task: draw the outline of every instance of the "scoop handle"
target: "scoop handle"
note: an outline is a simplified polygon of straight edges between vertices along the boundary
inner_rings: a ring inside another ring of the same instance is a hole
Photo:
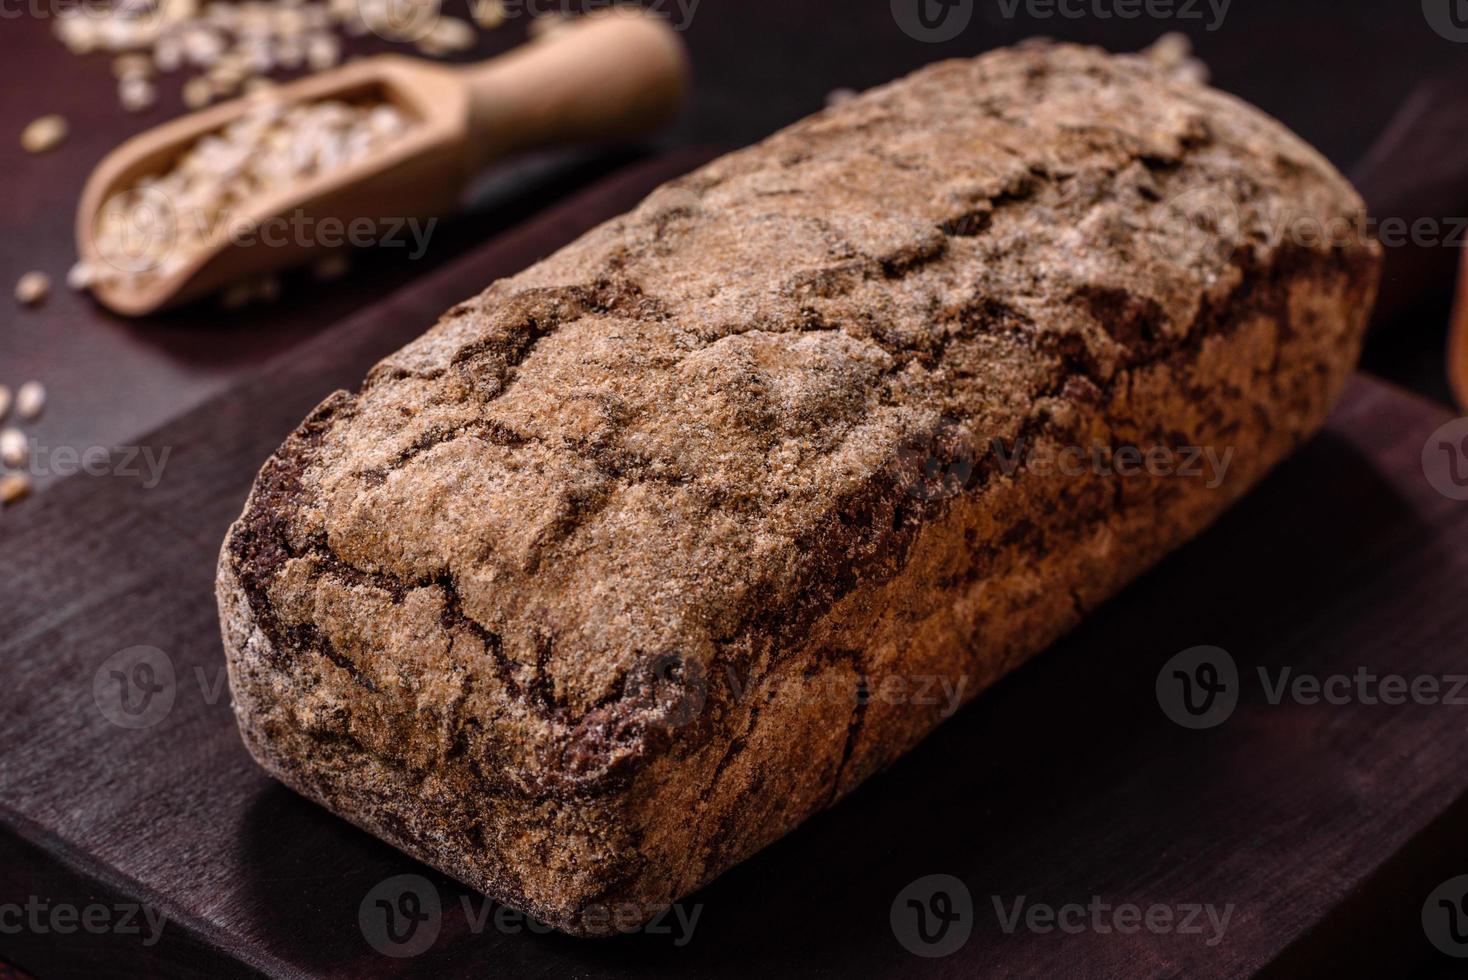
[[[470,98],[469,164],[473,170],[510,153],[574,142],[602,142],[639,136],[670,120],[682,106],[688,89],[688,56],[684,43],[665,18],[633,9],[621,8],[584,18],[507,55],[462,70]]]

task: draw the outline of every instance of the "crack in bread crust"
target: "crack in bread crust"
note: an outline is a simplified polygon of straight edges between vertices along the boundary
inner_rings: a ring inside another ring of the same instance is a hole
[[[1214,517],[1319,425],[1353,365],[1374,290],[1378,250],[1366,237],[1311,245],[1270,236],[1279,210],[1355,227],[1360,200],[1320,156],[1261,114],[1212,90],[1170,79],[1141,61],[1063,45],[1036,45],[938,65],[811,119],[655,192],[640,208],[447,314],[431,332],[373,369],[361,391],[327,400],[266,465],[221,557],[220,596],[237,709],[251,752],[286,782],[441,868],[568,931],[595,932],[586,908],[604,899],[671,902],[839,798],[923,736],[943,716],[873,698],[792,700],[789,691],[821,682],[855,690],[919,672],[972,679],[965,699],[1026,659]],[[1001,449],[1229,445],[1239,456],[1217,485],[1086,473],[1063,480]]]

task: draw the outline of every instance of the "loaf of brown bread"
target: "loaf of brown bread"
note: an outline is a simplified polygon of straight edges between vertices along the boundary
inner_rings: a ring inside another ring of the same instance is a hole
[[[654,192],[638,209],[450,311],[427,335],[378,364],[359,391],[329,396],[267,463],[221,554],[218,591],[235,708],[249,751],[276,777],[330,809],[488,895],[574,934],[602,935],[651,915],[799,825],[901,755],[962,702],[1049,644],[1159,558],[1197,533],[1320,425],[1353,366],[1375,287],[1378,248],[1360,232],[1360,200],[1324,158],[1258,110],[1146,62],[1078,47],[1036,44],[936,65],[811,118]]]

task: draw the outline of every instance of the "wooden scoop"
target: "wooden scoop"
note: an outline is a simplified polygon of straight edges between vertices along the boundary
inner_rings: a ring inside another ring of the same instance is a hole
[[[579,19],[548,37],[478,65],[457,68],[390,54],[367,59],[269,90],[269,96],[286,105],[323,100],[379,100],[395,106],[413,126],[379,154],[260,197],[245,216],[258,227],[269,218],[287,216],[312,229],[329,217],[345,225],[355,218],[421,220],[451,212],[470,177],[490,162],[516,152],[560,144],[612,140],[641,134],[667,121],[681,106],[687,89],[687,56],[681,39],[664,20],[649,14],[618,10]],[[273,242],[223,239],[165,272],[129,285],[127,280],[97,283],[91,289],[101,303],[119,313],[136,317],[212,293],[231,282],[300,264],[327,250],[301,236],[270,236]],[[243,97],[178,119],[126,141],[99,163],[86,185],[78,211],[76,230],[79,256],[91,266],[105,269],[109,260],[98,249],[94,233],[99,212],[114,194],[134,187],[141,178],[164,172],[200,138],[223,128],[246,112],[252,101]]]

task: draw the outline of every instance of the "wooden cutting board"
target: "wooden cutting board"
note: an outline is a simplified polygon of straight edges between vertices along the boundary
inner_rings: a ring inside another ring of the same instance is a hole
[[[80,476],[55,482],[0,525],[0,903],[146,905],[167,918],[157,942],[140,933],[0,929],[0,957],[38,976],[276,976],[737,977],[758,974],[846,977],[1191,977],[1364,975],[1447,959],[1428,946],[1419,915],[1432,888],[1468,867],[1468,707],[1271,702],[1256,673],[1449,675],[1468,672],[1468,505],[1438,493],[1423,471],[1423,447],[1448,413],[1366,377],[1357,378],[1325,431],[1213,528],[1099,612],[1073,635],[961,712],[894,768],[683,904],[695,925],[599,942],[542,934],[264,777],[243,751],[230,712],[212,588],[216,550],[260,463],[327,391],[355,385],[372,362],[422,331],[445,308],[625,208],[665,173],[644,167],[578,198],[324,331],[140,441],[169,458],[161,481]],[[1173,723],[1159,706],[1158,676],[1173,655],[1202,644],[1226,649],[1242,677],[1238,708],[1220,726],[1196,731]],[[371,890],[399,874],[422,875],[441,902],[438,940],[414,958],[389,958],[370,946],[359,916]],[[172,707],[147,728],[112,724],[93,695],[115,653],[138,645],[159,649],[173,669]],[[932,874],[959,879],[971,898],[920,896],[930,912],[954,908],[969,939],[946,957],[915,956],[899,939],[909,885]],[[1135,931],[1095,905],[1169,908],[1174,927]],[[1070,930],[1005,924],[1013,912],[1067,907]],[[1229,918],[1218,937],[1199,907]]]

